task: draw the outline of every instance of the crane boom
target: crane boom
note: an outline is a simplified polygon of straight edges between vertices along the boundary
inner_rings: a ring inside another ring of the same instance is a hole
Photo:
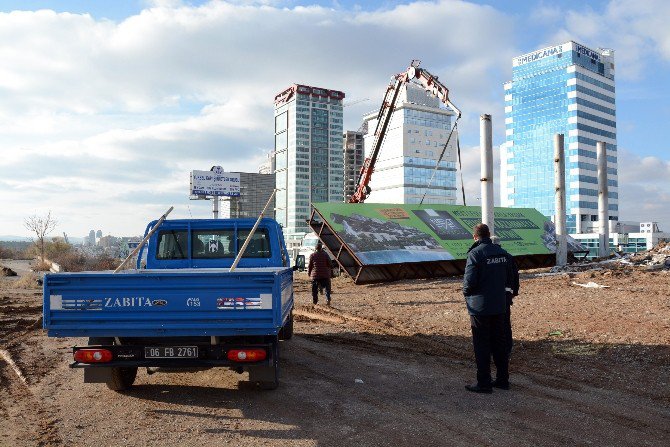
[[[449,91],[437,78],[424,69],[420,68],[417,61],[413,61],[405,72],[393,76],[388,86],[377,116],[377,125],[375,129],[375,136],[371,153],[365,160],[359,176],[356,189],[348,203],[363,203],[370,193],[370,180],[393,114],[399,94],[405,84],[414,79],[427,91],[435,96],[446,105],[455,111],[460,119],[461,112],[449,99]]]

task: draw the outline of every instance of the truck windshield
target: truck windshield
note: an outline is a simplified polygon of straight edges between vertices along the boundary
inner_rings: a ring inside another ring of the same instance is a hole
[[[171,230],[167,231],[159,231],[157,252],[156,255],[156,259],[186,259],[188,254],[187,245],[187,231],[182,231]]]
[[[231,258],[235,256],[234,230],[213,230],[193,231],[191,244],[192,250],[192,258],[196,259],[215,258]]]

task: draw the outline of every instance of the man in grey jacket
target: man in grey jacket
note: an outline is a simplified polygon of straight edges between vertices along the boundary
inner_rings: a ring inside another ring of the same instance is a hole
[[[463,283],[463,292],[470,317],[474,349],[477,367],[477,383],[465,387],[470,391],[480,393],[491,393],[493,387],[509,389],[507,343],[505,333],[505,316],[507,308],[506,288],[513,285],[515,260],[500,246],[492,243],[489,227],[484,224],[479,224],[473,229],[475,242],[468,252]],[[496,380],[492,381],[490,367],[491,355],[493,357],[497,372]]]

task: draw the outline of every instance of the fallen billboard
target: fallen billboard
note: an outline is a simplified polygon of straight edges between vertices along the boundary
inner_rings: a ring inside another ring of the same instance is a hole
[[[472,244],[472,228],[481,221],[481,208],[453,205],[314,203],[309,223],[311,227],[330,251],[343,269],[348,272],[357,284],[413,278],[427,278],[462,274],[468,249]],[[525,208],[498,208],[494,209],[495,219],[495,233],[500,239],[501,245],[516,258],[520,268],[551,266],[555,261],[556,237],[553,223],[535,209]],[[569,251],[582,251],[582,247],[574,239],[568,238]]]

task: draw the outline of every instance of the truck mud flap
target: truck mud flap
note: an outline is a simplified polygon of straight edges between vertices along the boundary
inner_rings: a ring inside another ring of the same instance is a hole
[[[84,383],[106,383],[112,380],[112,367],[96,367],[94,368],[84,368]]]
[[[269,366],[250,366],[246,368],[249,373],[249,382],[257,384],[261,389],[272,390],[276,389],[279,384],[279,344],[277,339],[275,339],[272,344],[271,357]]]

